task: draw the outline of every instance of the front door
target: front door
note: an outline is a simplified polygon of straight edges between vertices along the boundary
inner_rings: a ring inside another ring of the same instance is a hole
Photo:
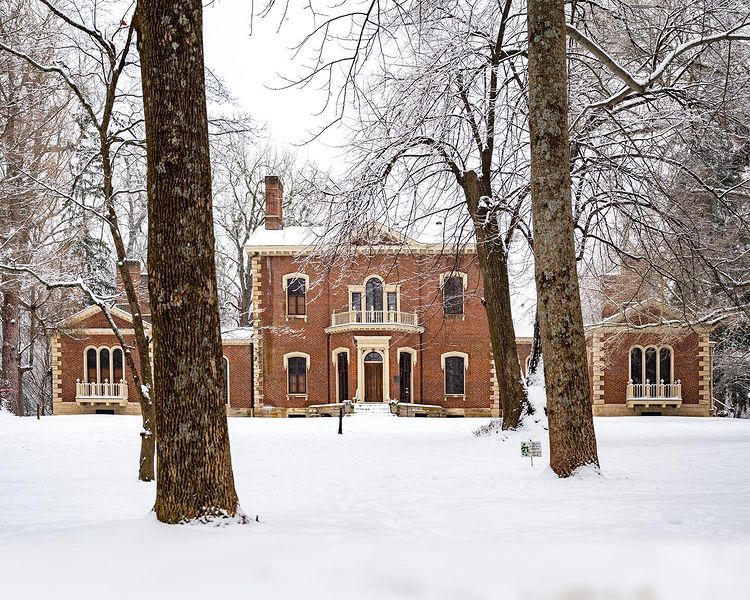
[[[365,362],[365,402],[383,402],[383,362]]]

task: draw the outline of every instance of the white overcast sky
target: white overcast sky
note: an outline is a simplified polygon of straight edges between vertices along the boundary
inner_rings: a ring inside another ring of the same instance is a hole
[[[224,81],[241,106],[259,122],[264,123],[273,143],[280,146],[294,146],[309,140],[311,133],[317,131],[329,121],[330,117],[316,116],[325,102],[326,94],[310,86],[304,89],[273,90],[284,84],[279,74],[291,77],[302,72],[302,63],[293,61],[293,48],[311,28],[311,21],[302,2],[291,0],[286,19],[279,28],[282,3],[267,18],[254,18],[251,36],[251,3],[246,0],[217,0],[204,9],[204,40],[206,64]],[[338,148],[344,139],[341,128],[326,135],[323,139],[296,149],[301,158],[309,157],[323,168],[333,166],[342,151]]]

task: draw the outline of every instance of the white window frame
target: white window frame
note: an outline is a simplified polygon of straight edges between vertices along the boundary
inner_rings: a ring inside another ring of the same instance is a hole
[[[301,357],[306,359],[306,372],[310,371],[311,365],[310,355],[303,352],[290,352],[283,355],[283,360],[284,370],[286,373],[287,396],[296,397],[307,397],[308,386],[307,373],[306,374],[306,383],[305,388],[306,392],[302,394],[295,393],[293,394],[289,392],[288,363],[289,358],[296,357]]]
[[[366,313],[366,284],[372,277],[380,280],[383,290],[383,313],[394,312],[388,310],[388,293],[396,293],[396,312],[401,312],[400,284],[386,284],[384,278],[376,274],[371,274],[364,278],[361,285],[348,285],[348,306],[347,310],[352,311],[353,300],[352,295],[358,291],[361,295],[361,312]]]
[[[413,397],[414,389],[414,368],[417,363],[417,352],[414,348],[408,347],[398,347],[396,351],[396,355],[399,372],[399,378],[400,376],[400,353],[406,353],[411,355],[411,364],[412,368],[410,371],[410,376],[409,389],[411,394],[410,398],[413,405],[414,401]],[[399,401],[400,399],[400,387],[399,389]]]
[[[338,356],[340,354],[346,354],[347,358],[347,364],[349,368],[349,371],[351,371],[351,367],[350,352],[349,348],[345,347],[338,347],[332,351],[331,359],[334,366],[335,394],[336,403],[340,402],[339,401],[339,379]]]
[[[223,362],[226,361],[226,388],[227,392],[226,405],[229,406],[231,405],[230,401],[231,389],[231,367],[229,359],[226,355],[222,355]]]
[[[656,381],[648,382],[651,384],[660,384],[663,378],[661,376],[661,366],[660,353],[663,348],[670,349],[670,368],[671,372],[670,383],[674,384],[676,380],[675,375],[675,352],[673,347],[668,344],[661,345],[649,344],[644,346],[636,344],[630,347],[628,354],[628,379],[632,382],[632,350],[636,349],[640,349],[641,353],[641,382],[646,385],[646,359],[645,354],[646,350],[652,348],[656,350]]]
[[[444,395],[447,397],[465,397],[466,393],[466,373],[469,367],[469,355],[470,354],[458,351],[452,351],[441,354],[441,367],[443,374]],[[464,378],[464,389],[462,394],[449,394],[447,391],[447,384],[445,374],[446,359],[452,357],[464,358],[464,369],[465,373]]]
[[[101,384],[105,383],[102,379],[101,374],[101,359],[100,354],[101,350],[105,349],[109,350],[109,371],[111,375],[114,373],[114,350],[118,350],[122,351],[123,363],[122,369],[123,373],[122,382],[125,382],[126,364],[125,365],[124,351],[121,346],[117,345],[113,346],[103,345],[98,346],[88,345],[83,349],[83,377],[82,381],[85,383],[92,383]],[[88,371],[87,354],[90,349],[96,350],[96,363],[97,381],[93,382],[88,381]],[[120,381],[108,381],[107,383],[120,383]]]
[[[285,313],[286,320],[293,319],[301,319],[307,322],[309,310],[308,298],[310,289],[310,279],[307,274],[298,272],[284,274],[282,277],[282,289],[284,293]],[[288,312],[288,299],[287,290],[289,279],[303,279],[305,282],[305,315],[290,315]]]
[[[461,318],[461,320],[465,320],[466,308],[466,292],[468,288],[468,276],[465,272],[454,270],[441,273],[439,277],[439,282],[441,294],[442,313],[444,318],[455,319]],[[446,279],[453,277],[460,277],[462,280],[464,294],[462,300],[462,313],[458,314],[449,314],[445,313],[445,304],[444,287]]]

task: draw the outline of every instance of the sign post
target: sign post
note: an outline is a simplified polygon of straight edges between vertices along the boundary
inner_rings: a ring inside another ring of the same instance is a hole
[[[533,457],[542,457],[541,441],[527,440],[529,441],[521,441],[521,453],[522,457],[529,457],[531,461],[531,465],[533,468]]]

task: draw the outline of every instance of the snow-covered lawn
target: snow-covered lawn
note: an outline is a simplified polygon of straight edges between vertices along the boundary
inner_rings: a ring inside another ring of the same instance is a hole
[[[677,418],[609,418],[596,421],[604,477],[586,475],[563,481],[555,479],[545,465],[548,454],[532,468],[520,455],[519,440],[477,439],[471,433],[484,419],[405,419],[357,415],[344,420],[344,436],[336,435],[336,419],[230,419],[230,428],[236,484],[244,510],[261,521],[245,527],[164,526],[149,515],[155,485],[136,482],[139,418],[103,416],[46,417],[39,421],[0,415],[0,597],[18,599],[215,599],[339,598],[352,600],[385,598],[619,600],[750,598],[750,421]]]

